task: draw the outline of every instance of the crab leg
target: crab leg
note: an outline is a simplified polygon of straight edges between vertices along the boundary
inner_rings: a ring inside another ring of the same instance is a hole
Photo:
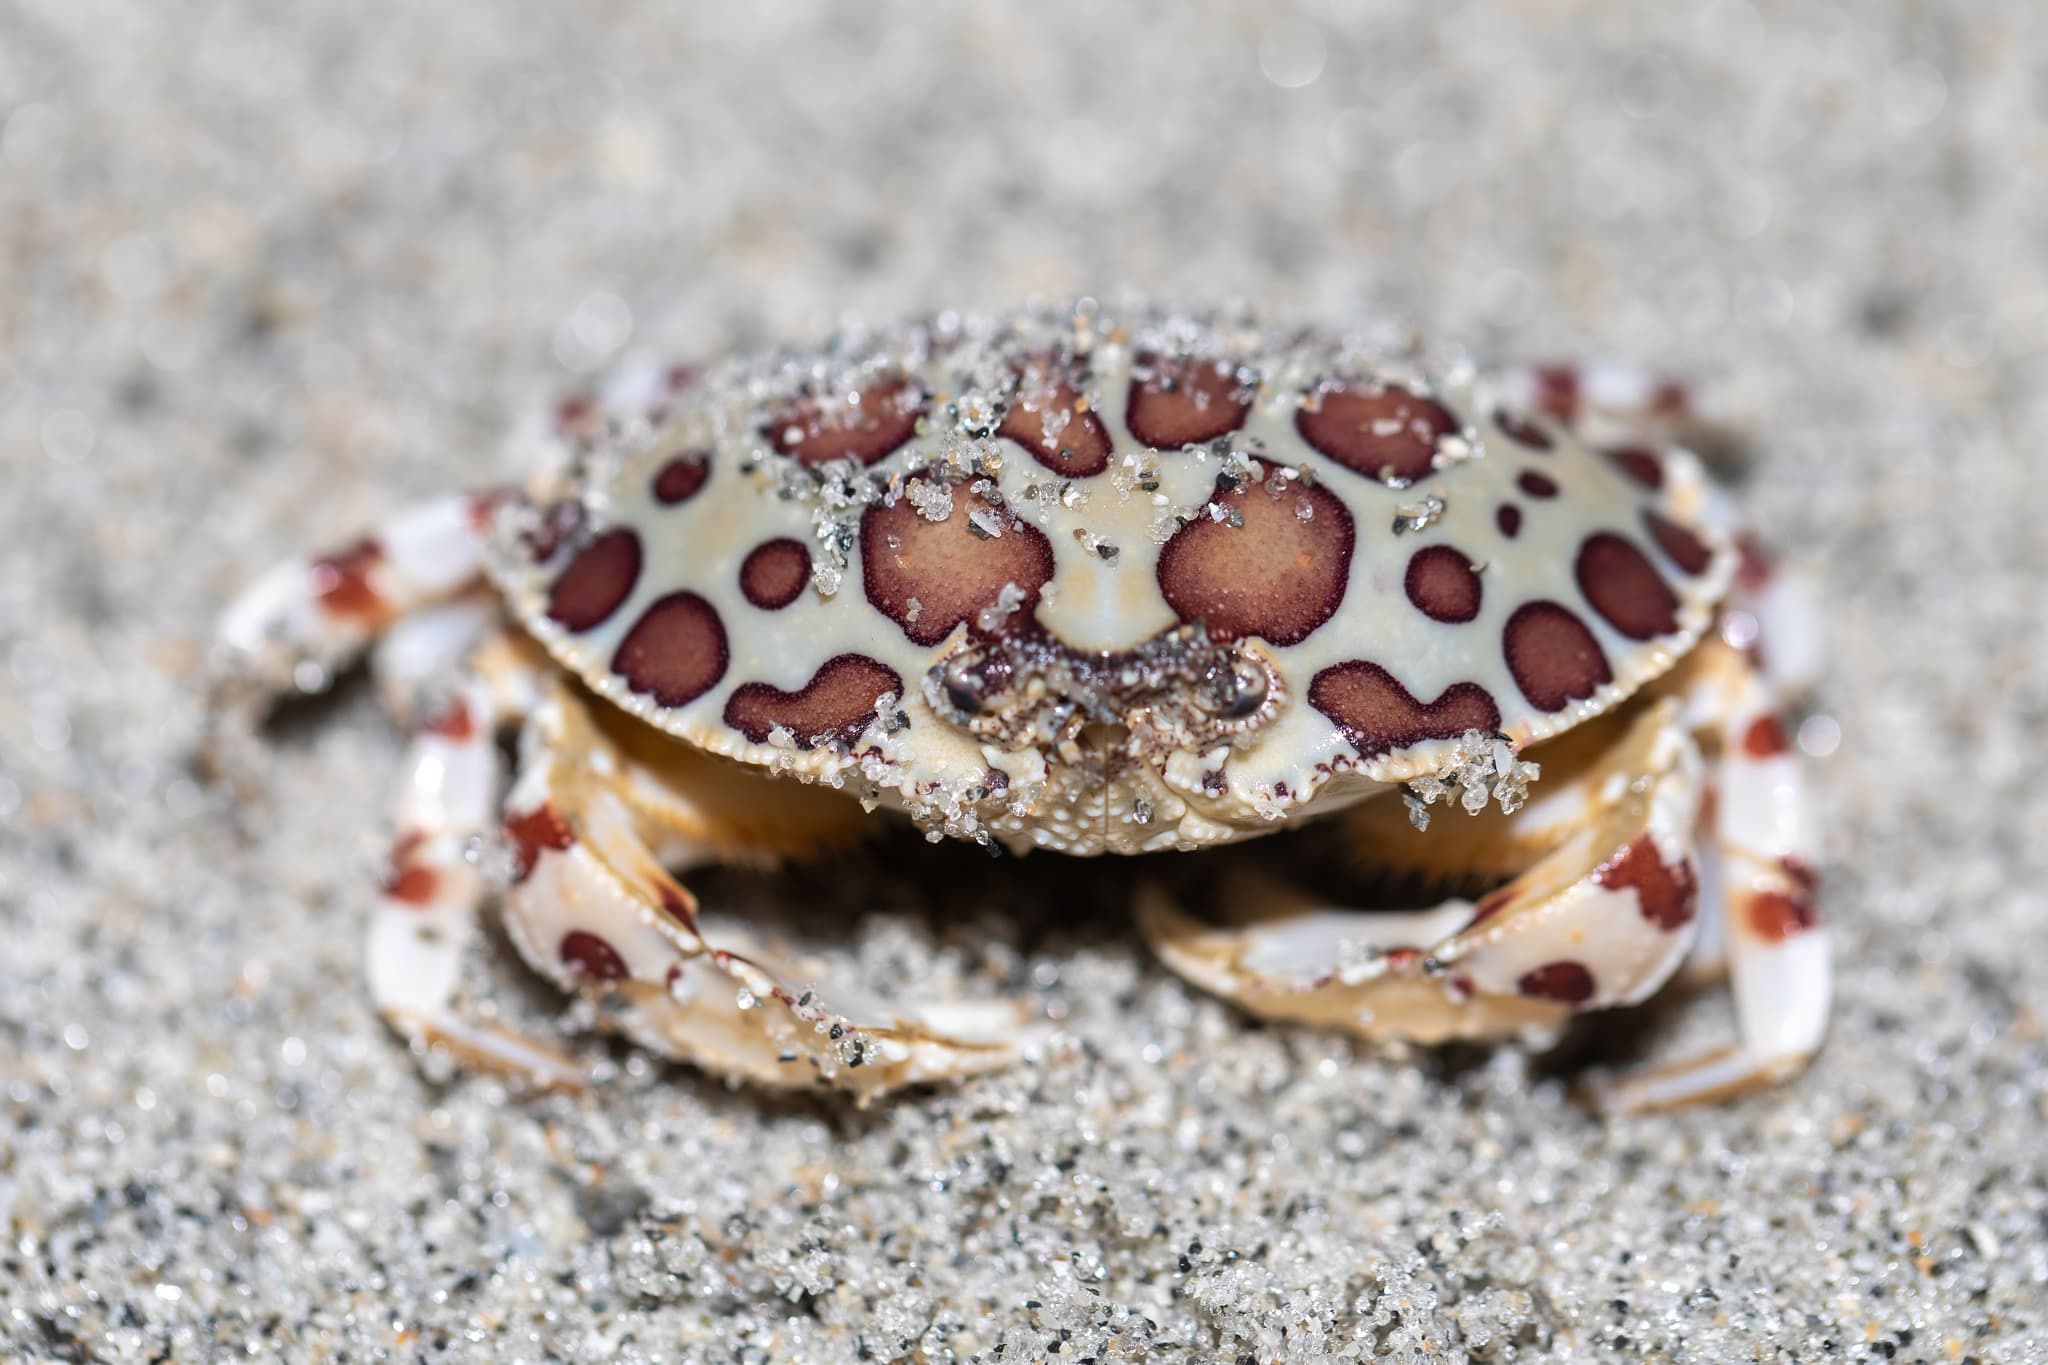
[[[1699,477],[1694,451],[1710,465],[1725,466],[1742,442],[1733,431],[1703,418],[1687,385],[1633,365],[1599,363],[1526,366],[1506,372],[1504,397],[1515,406],[1541,411],[1570,427],[1588,444],[1624,459],[1647,460],[1638,470],[1659,468],[1685,486],[1678,499],[1682,504],[1696,498],[1711,505],[1693,510],[1698,519],[1720,525],[1736,537],[1742,554],[1737,590],[1722,621],[1729,642],[1756,655],[1771,685],[1784,697],[1795,698],[1817,683],[1822,664],[1820,622],[1812,586],[1803,573],[1781,567],[1756,538],[1743,531],[1721,491]]]
[[[815,852],[852,839],[864,817],[857,804],[837,793],[753,776],[670,745],[657,764],[633,753],[629,717],[606,717],[607,733],[568,686],[559,684],[544,698],[522,737],[522,770],[505,807],[517,863],[507,899],[507,929],[527,961],[564,987],[600,996],[618,1008],[613,1020],[640,1043],[724,1074],[776,1085],[827,1084],[869,1095],[904,1085],[1000,1068],[1017,1058],[1026,1030],[1022,1011],[1012,1003],[892,1005],[838,986],[812,986],[817,968],[798,955],[784,958],[741,923],[702,912],[695,897],[669,874],[656,850],[687,862],[772,859],[783,853]]]
[[[414,613],[458,597],[481,581],[484,547],[494,500],[486,495],[441,498],[402,510],[345,549],[309,560],[292,560],[274,567],[242,592],[222,616],[218,637],[225,658],[223,687],[231,700],[260,702],[289,690],[320,691],[384,631]]]
[[[1223,885],[1232,925],[1218,928],[1193,918],[1151,887],[1140,905],[1140,925],[1170,967],[1260,1015],[1345,1027],[1361,1034],[1429,1042],[1520,1034],[1539,1038],[1574,1011],[1638,1003],[1664,984],[1691,950],[1694,975],[1711,980],[1724,956],[1737,1011],[1739,1042],[1703,1056],[1622,1076],[1592,1090],[1604,1109],[1635,1111],[1699,1102],[1770,1084],[1797,1071],[1823,1040],[1830,995],[1829,953],[1814,905],[1813,835],[1799,762],[1788,748],[1763,677],[1729,646],[1711,641],[1664,695],[1638,708],[1617,741],[1610,722],[1545,751],[1544,795],[1515,816],[1486,815],[1444,825],[1441,844],[1421,856],[1440,869],[1510,863],[1542,850],[1519,875],[1475,903],[1453,897],[1426,911],[1392,913],[1332,908],[1263,874],[1240,872]],[[1400,860],[1392,803],[1379,801],[1347,817],[1347,830],[1369,863]],[[1703,767],[1691,733],[1702,718],[1716,752],[1713,812],[1702,821]]]
[[[1543,412],[1575,430],[1587,443],[1603,449],[1638,447],[1653,449],[1674,445],[1687,447],[1718,466],[1741,463],[1742,442],[1734,431],[1707,419],[1696,406],[1691,389],[1684,383],[1640,366],[1610,362],[1524,366],[1504,372],[1505,398],[1517,407]]]
[[[463,677],[482,641],[503,616],[497,599],[481,586],[441,603],[423,607],[398,618],[370,645],[370,672],[379,698],[389,715],[407,727],[417,726],[421,718],[437,709],[450,679]]]
[[[371,917],[367,955],[372,998],[395,1030],[419,1043],[443,1046],[476,1064],[526,1075],[545,1085],[580,1086],[581,1070],[559,1053],[501,1029],[464,1020],[452,1007],[464,952],[474,935],[476,911],[489,886],[478,863],[496,806],[500,764],[496,744],[497,729],[529,709],[533,665],[529,647],[500,632],[478,651],[461,683],[418,722],[405,762],[406,777],[396,803],[390,867]]]
[[[1639,708],[1631,720],[1599,725],[1553,750],[1543,798],[1510,817],[1491,812],[1449,824],[1434,846],[1402,825],[1399,805],[1378,801],[1348,817],[1346,831],[1365,862],[1386,865],[1406,840],[1407,860],[1432,859],[1439,867],[1470,866],[1476,856],[1527,860],[1518,875],[1476,902],[1454,896],[1425,911],[1396,913],[1324,906],[1259,874],[1242,873],[1224,888],[1232,927],[1207,927],[1150,888],[1140,906],[1140,926],[1169,966],[1261,1015],[1335,1025],[1369,1036],[1429,1041],[1554,1032],[1573,1011],[1639,1002],[1663,983],[1683,960],[1695,934],[1698,875],[1693,843],[1702,764],[1674,699]]]
[[[1705,908],[1718,922],[1716,940],[1724,946],[1737,1015],[1737,1044],[1699,1057],[1636,1072],[1595,1090],[1602,1107],[1625,1110],[1667,1108],[1755,1089],[1796,1073],[1819,1047],[1825,1034],[1832,984],[1830,949],[1815,904],[1815,838],[1800,759],[1791,751],[1764,678],[1728,647],[1715,641],[1704,647],[1698,686],[1719,705],[1721,728],[1711,852],[1719,895]]]

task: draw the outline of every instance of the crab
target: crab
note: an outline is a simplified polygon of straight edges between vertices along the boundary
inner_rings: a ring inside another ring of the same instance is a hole
[[[1803,775],[1782,716],[1815,673],[1810,611],[1749,541],[1693,444],[1701,428],[1683,388],[1621,368],[1485,370],[1451,347],[1087,301],[986,316],[951,313],[700,367],[629,366],[558,406],[528,485],[450,497],[398,514],[343,551],[284,564],[248,587],[222,618],[223,687],[237,710],[324,685],[361,653],[411,737],[388,871],[369,924],[368,986],[380,1011],[415,1044],[558,1086],[585,1080],[567,1055],[457,1005],[479,907],[496,893],[508,936],[528,963],[648,1047],[746,1081],[878,1092],[1012,1064],[1034,1029],[1024,1001],[887,1000],[823,980],[809,956],[691,893],[693,869],[832,858],[890,821],[1009,854],[1149,856],[1133,909],[1162,963],[1252,1014],[1416,1042],[1554,1038],[1575,1014],[1642,1002],[1673,977],[1731,983],[1737,1036],[1724,1048],[1604,1080],[1601,1102],[1636,1111],[1726,1095],[1791,1076],[1822,1042],[1831,984]],[[1284,840],[1314,834],[1342,875],[1304,878]],[[517,772],[500,798],[499,737],[516,728]]]

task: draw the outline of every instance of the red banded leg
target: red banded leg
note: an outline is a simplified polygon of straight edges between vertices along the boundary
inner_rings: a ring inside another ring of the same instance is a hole
[[[1504,397],[1512,406],[1544,413],[1574,430],[1589,446],[1620,455],[1625,465],[1647,476],[1650,466],[1635,458],[1638,452],[1654,456],[1669,446],[1686,447],[1717,467],[1739,464],[1743,442],[1734,430],[1706,418],[1695,405],[1690,385],[1639,366],[1609,362],[1539,364],[1506,371]]]
[[[1451,896],[1429,910],[1393,912],[1321,905],[1267,873],[1243,874],[1223,888],[1223,926],[1197,921],[1152,887],[1141,904],[1140,926],[1170,967],[1262,1016],[1335,1025],[1367,1036],[1431,1042],[1553,1032],[1575,1011],[1636,1003],[1668,979],[1693,943],[1698,882],[1693,836],[1702,781],[1700,757],[1676,702],[1668,699],[1594,725],[1547,750],[1536,800],[1513,815],[1446,816],[1421,835],[1408,828],[1399,800],[1376,801],[1339,819],[1362,865],[1450,877],[1517,870],[1510,881],[1476,901]]]
[[[1675,483],[1681,500],[1695,503],[1696,519],[1722,526],[1741,546],[1741,564],[1715,640],[1706,641],[1662,689],[1684,698],[1689,722],[1714,754],[1710,828],[1704,832],[1702,928],[1688,975],[1698,981],[1730,976],[1738,1020],[1738,1042],[1708,1056],[1635,1074],[1599,1091],[1605,1103],[1630,1110],[1684,1104],[1769,1083],[1797,1071],[1823,1041],[1831,994],[1830,950],[1815,907],[1815,842],[1800,761],[1789,743],[1777,706],[1798,699],[1817,683],[1824,664],[1820,622],[1807,579],[1784,568],[1735,522],[1732,511],[1683,446],[1711,456],[1731,445],[1727,431],[1701,422],[1684,387],[1623,366],[1553,366],[1528,369],[1511,378],[1510,398],[1551,414],[1644,483]]]
[[[1756,1089],[1797,1073],[1823,1042],[1831,1002],[1832,975],[1829,945],[1816,908],[1815,838],[1801,761],[1789,744],[1767,682],[1745,659],[1720,641],[1709,641],[1687,671],[1696,702],[1714,708],[1719,732],[1712,815],[1706,841],[1714,897],[1703,909],[1717,924],[1710,940],[1724,958],[1734,998],[1738,1037],[1734,1044],[1695,1058],[1626,1075],[1595,1091],[1604,1107],[1632,1110],[1672,1107]],[[1710,975],[1720,964],[1708,962],[1701,974]]]
[[[500,632],[478,649],[468,670],[420,717],[405,758],[405,777],[394,810],[395,834],[389,869],[370,921],[367,950],[368,977],[373,1000],[394,1029],[420,1045],[444,1047],[473,1064],[522,1075],[544,1085],[580,1086],[582,1070],[560,1053],[508,1031],[466,1019],[452,1006],[466,949],[474,937],[477,911],[491,887],[483,866],[495,820],[501,776],[496,733],[528,709],[536,661],[531,644]]]
[[[817,855],[856,840],[868,823],[858,804],[837,792],[758,776],[654,736],[622,713],[593,715],[569,684],[556,684],[546,694],[522,737],[521,773],[504,808],[517,864],[505,907],[508,932],[531,965],[567,989],[583,990],[612,1005],[610,1019],[642,1045],[724,1074],[775,1085],[827,1084],[865,1094],[1002,1067],[1017,1058],[1027,1030],[1021,1010],[1012,1003],[887,1002],[817,978],[818,970],[801,952],[775,953],[750,926],[706,912],[666,868],[676,862],[772,861]]]
[[[369,670],[379,698],[387,713],[401,724],[411,728],[439,709],[452,685],[465,676],[480,645],[503,620],[501,605],[488,587],[478,586],[446,601],[416,609],[393,620],[371,644]]]
[[[224,612],[218,627],[224,701],[258,704],[287,691],[319,692],[381,634],[411,615],[454,599],[480,584],[493,500],[480,495],[437,499],[401,511],[346,548],[328,555],[278,564],[239,594]]]

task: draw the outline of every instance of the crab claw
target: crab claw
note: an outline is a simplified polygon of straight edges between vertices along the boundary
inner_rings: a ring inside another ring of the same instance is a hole
[[[1265,873],[1242,868],[1220,884],[1221,926],[1197,920],[1155,885],[1141,895],[1139,925],[1163,960],[1187,978],[1261,1016],[1336,1026],[1370,1037],[1421,1041],[1551,1035],[1576,1011],[1636,1003],[1655,990],[1680,964],[1695,937],[1699,882],[1693,844],[1703,762],[1673,700],[1666,699],[1637,710],[1632,720],[1589,727],[1589,737],[1546,757],[1542,796],[1518,812],[1439,822],[1447,832],[1408,830],[1397,803],[1379,801],[1349,817],[1346,838],[1373,865],[1430,866],[1432,839],[1441,839],[1437,865],[1449,869],[1454,842],[1536,854],[1515,877],[1477,900],[1453,896],[1419,912],[1334,907]]]
[[[527,731],[522,773],[506,804],[516,863],[506,905],[507,930],[527,961],[566,988],[583,990],[618,1008],[607,1018],[639,1043],[727,1076],[780,1086],[823,1084],[869,1096],[914,1083],[954,1078],[1008,1066],[1020,1056],[1030,1031],[1024,1008],[1015,1002],[894,1004],[847,986],[819,982],[820,968],[801,950],[777,950],[752,926],[701,912],[696,898],[666,870],[680,849],[686,861],[768,860],[801,842],[809,852],[853,836],[862,815],[857,804],[836,793],[753,776],[700,755],[671,751],[659,769],[637,758],[594,722],[580,698],[560,685],[542,703]],[[772,809],[782,816],[750,830],[748,817]],[[614,733],[627,722],[607,719]]]

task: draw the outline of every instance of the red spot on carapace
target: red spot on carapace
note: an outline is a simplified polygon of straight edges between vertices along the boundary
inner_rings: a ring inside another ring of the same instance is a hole
[[[1584,539],[1576,558],[1574,575],[1583,594],[1601,616],[1620,633],[1634,640],[1645,640],[1677,631],[1678,599],[1647,559],[1632,543],[1610,532],[1598,532]]]
[[[1776,715],[1765,714],[1756,718],[1746,727],[1742,739],[1742,750],[1747,757],[1761,760],[1779,756],[1789,751],[1790,746],[1782,723]]]
[[[1099,474],[1107,467],[1113,442],[1103,421],[1084,401],[1085,372],[1077,362],[1038,356],[1024,366],[1019,374],[1019,384],[997,434],[1023,447],[1040,465],[1064,476],[1082,478]]]
[[[742,593],[750,604],[763,610],[777,610],[788,606],[796,600],[810,580],[812,564],[810,552],[804,544],[792,538],[779,538],[763,543],[751,551],[741,565],[739,576]]]
[[[1234,363],[1211,358],[1140,355],[1128,394],[1126,424],[1134,439],[1158,450],[1177,450],[1187,445],[1209,441],[1239,429],[1250,411],[1252,386],[1244,383]]]
[[[1459,623],[1471,621],[1479,614],[1483,592],[1480,575],[1469,558],[1449,545],[1433,545],[1418,551],[1410,560],[1404,576],[1405,592],[1412,604],[1425,615],[1438,622]]]
[[[558,950],[559,958],[575,975],[595,981],[614,981],[626,979],[630,974],[625,961],[613,946],[600,936],[583,930],[570,930],[561,939]]]
[[[652,480],[651,491],[656,502],[665,506],[677,505],[693,497],[705,486],[710,474],[710,460],[707,453],[698,452],[675,456],[664,463]]]
[[[1395,385],[1355,385],[1310,395],[1296,412],[1296,427],[1303,439],[1325,456],[1368,479],[1413,482],[1431,475],[1440,439],[1460,429],[1458,419],[1440,403]]]
[[[323,611],[338,617],[375,621],[388,614],[388,605],[371,580],[371,575],[384,561],[384,550],[374,538],[366,537],[340,551],[316,560],[312,566],[312,589]]]
[[[1689,529],[1646,508],[1643,513],[1645,525],[1658,547],[1672,562],[1689,575],[1698,575],[1711,564],[1712,555],[1708,546]]]
[[[1526,996],[1577,1004],[1591,999],[1596,988],[1592,973],[1580,962],[1561,960],[1542,965],[1522,975],[1517,982],[1517,991]]]
[[[1629,478],[1651,490],[1660,489],[1665,479],[1661,461],[1654,451],[1642,446],[1626,446],[1605,451],[1608,458]]]
[[[1746,918],[1751,931],[1767,942],[1777,944],[1817,927],[1820,922],[1818,911],[1810,898],[1804,895],[1789,895],[1774,891],[1750,892],[1746,899]]]
[[[504,827],[506,835],[512,843],[515,860],[513,882],[522,882],[530,876],[543,848],[563,852],[574,845],[574,834],[568,822],[551,803],[544,802],[531,811],[508,816]]]
[[[1308,702],[1340,728],[1362,757],[1368,759],[1427,740],[1452,739],[1474,729],[1491,732],[1500,725],[1500,712],[1489,692],[1474,682],[1456,682],[1430,703],[1420,702],[1384,668],[1370,661],[1356,660],[1325,668],[1311,679]]]
[[[1502,504],[1497,507],[1495,517],[1497,528],[1506,539],[1513,539],[1517,537],[1522,524],[1523,515],[1519,507],[1512,504]]]
[[[776,450],[809,466],[847,458],[868,466],[888,456],[913,436],[926,403],[921,390],[908,379],[901,376],[864,381],[857,392],[802,396],[769,418],[763,431]]]
[[[1529,449],[1547,452],[1553,448],[1554,442],[1550,434],[1526,417],[1508,410],[1500,409],[1493,414],[1494,424],[1511,439]]]
[[[1053,577],[1053,547],[1042,531],[957,485],[951,489],[954,506],[942,521],[929,520],[906,495],[893,505],[876,504],[863,513],[860,536],[863,585],[869,603],[901,628],[910,641],[923,646],[936,645],[963,622],[974,623],[982,611],[999,603],[1005,586],[1014,583],[1023,596],[997,631],[1029,623],[1041,587]]]
[[[1613,679],[1610,665],[1590,629],[1571,610],[1551,601],[1534,601],[1519,607],[1507,621],[1503,634],[1503,652],[1510,671],[1523,695],[1540,710],[1554,712],[1592,695]]]
[[[1352,514],[1328,489],[1292,478],[1276,466],[1262,465],[1265,479],[1219,491],[1193,521],[1173,534],[1161,550],[1155,571],[1161,594],[1184,622],[1204,621],[1213,638],[1231,640],[1257,635],[1277,645],[1296,645],[1329,620],[1344,600],[1356,536]]]
[[[1553,499],[1558,493],[1558,484],[1547,476],[1535,470],[1523,470],[1518,475],[1516,481],[1517,487],[1528,496],[1539,499]]]
[[[555,580],[549,592],[547,616],[566,629],[580,633],[600,625],[619,609],[632,592],[642,568],[643,551],[639,535],[629,527],[617,527],[603,534],[579,551]]]
[[[718,613],[705,598],[693,592],[681,591],[668,594],[650,605],[622,639],[610,665],[633,692],[648,696],[663,707],[680,707],[709,691],[725,674],[729,656],[727,636]]]
[[[902,679],[893,669],[865,655],[847,653],[827,660],[803,688],[790,693],[761,682],[749,682],[734,690],[724,711],[725,721],[757,744],[765,741],[777,726],[788,729],[798,749],[810,750],[819,742],[852,744],[876,717],[878,699],[885,694],[903,695]]]
[[[1697,912],[1699,886],[1696,872],[1689,858],[1673,865],[1664,861],[1650,834],[1639,835],[1594,872],[1595,883],[1617,892],[1632,888],[1636,892],[1642,917],[1666,931],[1676,930],[1692,920]]]

